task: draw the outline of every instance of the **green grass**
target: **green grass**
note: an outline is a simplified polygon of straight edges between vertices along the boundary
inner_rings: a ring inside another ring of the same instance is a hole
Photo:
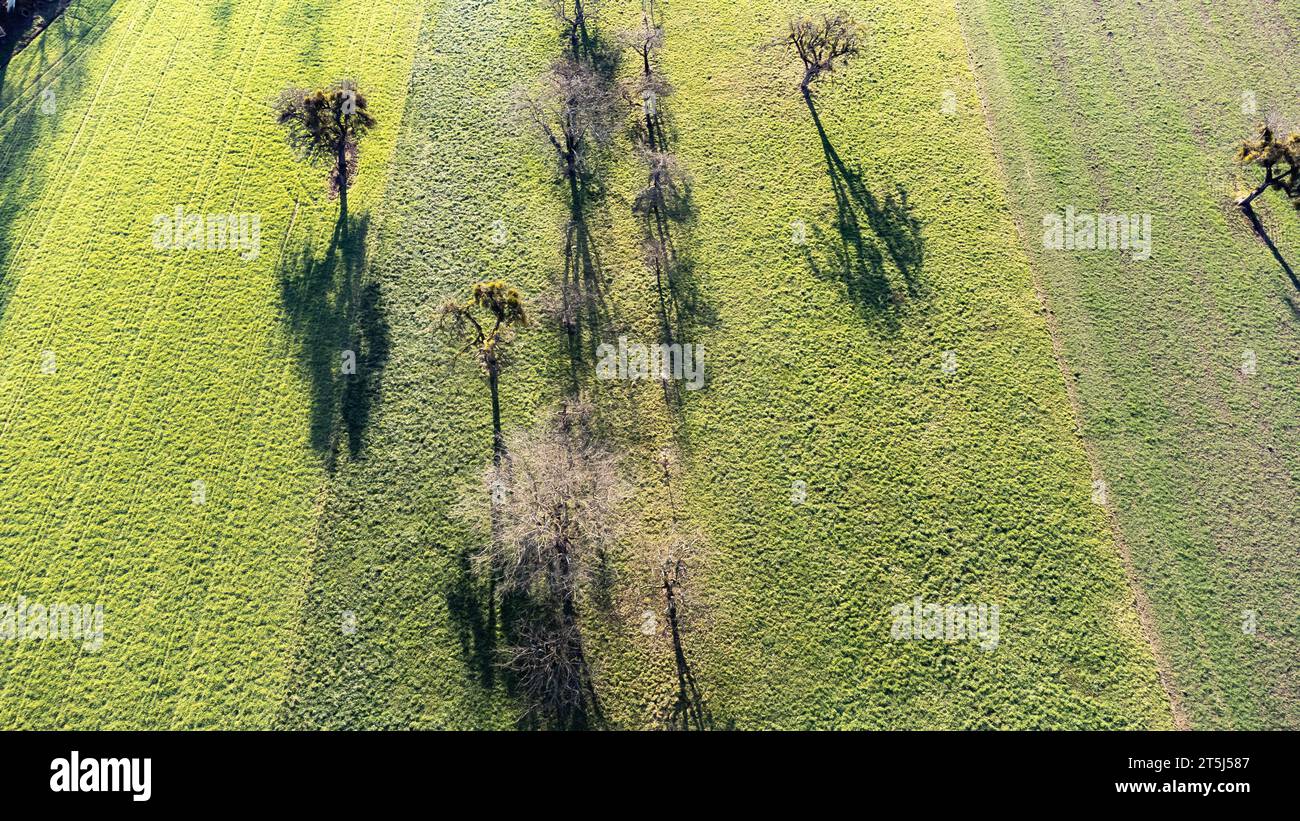
[[[670,643],[642,632],[643,612],[660,607],[645,568],[672,515],[702,535],[683,643],[716,725],[749,728],[1167,728],[1175,721],[1156,670],[1169,666],[1179,703],[1195,727],[1295,727],[1298,294],[1232,210],[1231,144],[1248,129],[1240,92],[1286,107],[1290,0],[1275,8],[1233,0],[1192,11],[1104,2],[969,0],[845,4],[870,26],[868,54],[821,85],[814,116],[800,98],[792,59],[764,47],[805,4],[786,0],[660,0],[668,37],[660,61],[676,92],[664,101],[673,149],[692,176],[692,219],[673,231],[685,260],[679,340],[705,345],[706,388],[670,402],[656,384],[601,382],[580,371],[631,491],[624,539],[610,557],[609,595],[581,601],[585,642],[609,727],[663,727],[677,687]],[[487,384],[433,329],[437,304],[483,278],[508,278],[537,304],[561,274],[567,203],[543,144],[512,108],[514,92],[540,75],[563,48],[544,4],[533,0],[201,0],[82,0],[2,71],[0,92],[0,600],[104,604],[106,645],[95,653],[64,641],[0,643],[0,727],[505,728],[528,723],[495,661],[499,638],[483,579],[469,565],[482,539],[454,511],[492,454]],[[365,143],[348,237],[338,242],[321,172],[294,163],[268,108],[281,87],[357,78],[382,125]],[[588,222],[606,299],[599,336],[658,341],[657,294],[630,203],[643,177],[627,130],[602,158]],[[1041,216],[1065,206],[1155,215],[1155,251],[1148,262],[1041,250]],[[544,320],[522,334],[502,386],[506,429],[529,427],[570,387],[563,337]],[[891,607],[917,598],[1001,607],[999,646],[890,640]],[[262,255],[154,250],[152,218],[183,205],[188,211],[260,214]],[[606,37],[636,24],[640,3],[609,0],[600,26]],[[1294,216],[1274,202],[1267,215],[1284,250],[1300,248]],[[1110,508],[1091,502],[1094,469],[1109,484]],[[357,351],[359,374],[339,373],[340,351]],[[655,461],[667,449],[677,455],[667,486]],[[1237,372],[1245,348],[1257,352],[1258,374]],[[1241,610],[1257,611],[1259,632],[1242,634]],[[792,243],[792,223],[808,225],[808,243]],[[206,504],[191,502],[193,481],[206,482]]]
[[[83,0],[6,67],[0,90],[0,457],[0,602],[102,603],[106,643],[97,653],[67,641],[6,642],[0,649],[0,724],[7,727],[127,728],[264,727],[282,703],[296,644],[323,456],[312,446],[323,425],[316,411],[319,352],[302,347],[317,317],[281,284],[309,246],[326,244],[336,206],[326,199],[322,173],[295,165],[268,107],[282,87],[356,76],[382,124],[366,144],[354,214],[373,209],[400,119],[421,3],[257,1]],[[169,252],[152,247],[152,217],[179,207],[194,213],[252,212],[261,215],[262,255],[248,264],[225,252]],[[191,501],[195,480],[206,482],[206,503]],[[46,350],[54,353],[55,373],[41,372]]]
[[[612,600],[582,603],[589,651],[608,723],[623,727],[659,726],[675,694],[671,650],[661,637],[642,635],[640,612],[655,605],[639,572],[670,502],[651,462],[665,446],[679,449],[681,466],[671,485],[678,512],[708,539],[692,588],[696,603],[685,647],[717,724],[751,727],[1167,727],[1172,722],[1103,511],[1090,504],[1090,470],[1009,210],[954,9],[897,2],[851,9],[873,23],[871,55],[838,76],[817,103],[829,140],[880,201],[901,187],[923,228],[924,256],[912,292],[878,239],[864,237],[885,259],[877,272],[866,262],[847,284],[836,271],[836,200],[823,147],[787,59],[762,50],[798,3],[666,2],[665,71],[678,90],[667,102],[676,151],[692,173],[696,218],[676,239],[690,253],[699,301],[682,338],[705,343],[708,385],[673,410],[657,386],[598,382],[584,375],[632,482],[631,537],[615,557]],[[536,297],[560,275],[566,205],[539,140],[510,113],[511,90],[541,74],[561,46],[541,4],[512,0],[432,3],[421,36],[371,270],[385,322],[386,355],[357,452],[342,455],[325,492],[299,659],[281,725],[293,727],[511,727],[520,707],[493,668],[484,584],[466,569],[478,539],[451,511],[491,453],[487,389],[469,361],[458,364],[430,328],[438,301],[485,277],[506,277]],[[639,226],[627,206],[640,176],[625,134],[617,140],[601,173],[606,193],[590,219],[610,305],[605,333],[651,340],[657,333],[653,276],[638,263]],[[890,606],[919,596],[944,603],[985,602],[1002,607],[1002,644],[989,654],[965,645],[890,641]],[[507,428],[529,426],[566,388],[567,365],[556,330],[544,326],[526,333],[502,385]],[[605,32],[634,24],[639,3],[609,3]],[[954,119],[941,114],[942,91],[955,88],[965,113]],[[795,219],[810,225],[810,247],[790,243]],[[794,480],[808,482],[807,504],[790,504]],[[504,247],[489,239],[498,218],[509,228]],[[945,350],[958,354],[957,374],[940,369]],[[356,632],[340,630],[345,614],[356,616]]]
[[[1231,164],[1232,151],[1268,110],[1295,118],[1293,26],[1300,5],[1227,1],[1201,5],[962,0],[963,15],[1008,177],[1016,218],[1058,324],[1082,411],[1084,431],[1096,451],[1141,582],[1148,592],[1177,690],[1193,728],[1294,728],[1300,725],[1295,660],[1300,653],[1296,589],[1300,501],[1300,295],[1231,203],[1256,183]],[[1114,253],[1068,254],[1043,251],[1041,217],[1069,204],[1081,210],[1153,214],[1154,254],[1144,262]],[[1266,217],[1284,253],[1300,254],[1300,233],[1286,204],[1273,201]],[[1257,373],[1245,376],[1241,367],[1247,349],[1256,352]],[[1257,613],[1257,633],[1243,632],[1243,610]],[[1244,91],[1255,95],[1258,114],[1242,110]]]

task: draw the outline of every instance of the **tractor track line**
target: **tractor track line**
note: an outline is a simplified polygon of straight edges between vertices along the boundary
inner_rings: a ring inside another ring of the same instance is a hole
[[[1152,652],[1161,685],[1167,696],[1174,727],[1178,730],[1192,729],[1179,693],[1173,671],[1156,627],[1150,601],[1138,578],[1132,556],[1123,533],[1112,501],[1107,497],[1102,506],[1129,586],[1143,636]],[[1094,479],[1105,481],[1095,446],[1083,433],[1081,403],[1075,386],[1070,378],[1071,370],[1066,360],[1060,331],[1042,280],[1031,259],[1026,254],[1026,263],[1067,395],[1078,434]],[[983,81],[978,72],[964,15],[960,8],[964,0],[953,0],[952,9],[958,23],[966,53],[966,61],[979,97],[981,112],[996,161],[996,172],[1002,184],[1004,198],[1011,203],[1011,188],[1000,144],[993,125]],[[1009,212],[1023,249],[1027,243],[1023,228],[1013,212]]]

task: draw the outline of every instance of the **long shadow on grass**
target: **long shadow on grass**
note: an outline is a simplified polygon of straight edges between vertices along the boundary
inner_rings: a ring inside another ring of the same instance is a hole
[[[889,312],[920,293],[920,280],[924,259],[924,242],[921,223],[912,212],[906,188],[898,184],[881,200],[864,183],[862,169],[844,162],[829,138],[810,97],[804,97],[820,137],[830,179],[836,200],[835,239],[821,244],[827,247],[830,264],[822,266],[808,252],[809,264],[818,275],[832,275],[843,281],[852,300],[863,310],[889,319]]]
[[[462,655],[486,692],[492,689],[499,674],[507,694],[527,705],[516,725],[521,729],[590,729],[602,725],[603,715],[586,654],[576,610],[533,599],[519,592],[507,592],[498,598],[495,582],[475,575],[470,551],[458,557],[458,575],[445,596],[449,614],[460,644]]]
[[[32,7],[14,11],[0,17],[0,25],[6,26],[4,39],[0,39],[0,69],[7,66],[12,57],[30,45],[41,31],[55,24],[73,0],[39,0]]]
[[[515,638],[513,631],[520,602],[517,596],[508,594],[498,599],[496,580],[488,570],[487,579],[481,579],[472,566],[474,550],[461,552],[457,560],[457,573],[445,595],[450,620],[459,640],[462,656],[469,668],[474,671],[485,690],[491,690],[500,671],[500,646],[498,642],[498,618],[503,627],[505,641],[510,644]],[[506,688],[509,694],[516,695],[512,679],[506,675]]]
[[[214,23],[223,30],[227,27],[231,19],[233,11],[233,0],[218,0],[209,8],[209,14]]]
[[[0,177],[0,323],[4,319],[6,307],[15,283],[11,270],[16,252],[22,245],[22,238],[17,232],[19,222],[31,215],[45,189],[46,175],[41,173],[44,169],[33,164],[31,159],[43,141],[53,134],[66,107],[63,101],[71,99],[84,82],[84,55],[63,55],[63,64],[56,76],[49,77],[54,60],[45,53],[49,38],[39,38],[27,47],[24,59],[34,61],[40,68],[37,74],[46,81],[25,89],[5,88],[5,79],[18,42],[17,29],[11,29],[8,37],[0,41]],[[92,22],[76,23],[79,35],[89,30]],[[58,25],[75,25],[65,21]]]
[[[507,623],[509,629],[504,654],[511,689],[528,707],[517,722],[520,729],[582,730],[601,728],[605,720],[589,662],[576,608],[571,601],[566,604],[554,600],[520,597],[514,615]]]
[[[1242,202],[1239,207],[1250,223],[1257,237],[1263,241],[1273,256],[1275,260],[1287,275],[1296,291],[1300,291],[1300,279],[1273,240],[1255,211],[1249,202]]]
[[[344,442],[350,459],[362,458],[363,436],[379,391],[383,371],[389,356],[391,343],[378,283],[364,281],[366,244],[369,227],[369,216],[351,216],[337,224],[326,249],[319,254],[311,241],[281,259],[280,267],[281,301],[292,331],[300,346],[300,360],[311,381],[312,400],[310,430],[312,446],[324,456],[327,466],[333,470]]]
[[[588,219],[589,210],[601,197],[602,189],[585,180],[570,180],[569,187],[570,218],[566,228],[564,247],[564,267],[559,286],[559,304],[551,311],[566,337],[571,391],[575,395],[580,391],[585,375],[594,373],[596,349],[613,323],[611,306],[605,294],[608,279]]]
[[[577,40],[567,44],[567,48],[570,57],[579,62],[585,62],[599,75],[612,83],[618,76],[622,59],[623,49],[607,38],[600,28],[591,24],[592,20],[588,20],[575,32]]]
[[[661,342],[670,345],[699,345],[699,331],[716,326],[719,318],[706,300],[698,281],[696,264],[691,251],[690,231],[695,215],[688,188],[681,198],[650,210],[645,216],[645,256],[647,265],[655,275],[657,308]],[[679,414],[683,408],[686,392],[680,379],[661,380],[665,400],[669,407]],[[677,425],[679,440],[685,431]]]

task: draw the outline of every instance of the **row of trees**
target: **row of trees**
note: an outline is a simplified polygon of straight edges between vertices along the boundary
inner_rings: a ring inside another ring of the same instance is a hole
[[[504,613],[507,603],[514,622],[505,626],[508,645],[501,658],[535,715],[553,727],[587,726],[600,719],[600,703],[591,676],[579,618],[580,603],[605,596],[609,547],[620,539],[620,504],[626,488],[620,474],[621,460],[602,444],[595,405],[582,396],[578,379],[555,413],[530,430],[502,437],[498,391],[506,346],[527,319],[517,292],[502,281],[477,284],[467,302],[449,301],[442,310],[443,326],[465,350],[474,350],[486,375],[492,399],[494,460],[484,473],[480,496],[492,499],[483,523],[490,537],[480,561]],[[591,2],[549,0],[565,49],[536,87],[519,96],[517,108],[551,152],[569,201],[565,270],[550,314],[567,338],[574,363],[583,360],[585,344],[593,347],[600,329],[582,319],[600,298],[601,278],[587,258],[589,195],[612,139],[634,110],[639,127],[635,152],[646,166],[646,183],[633,199],[632,210],[644,220],[648,262],[660,283],[669,276],[668,225],[681,214],[688,183],[670,150],[660,105],[672,90],[656,64],[664,33],[647,1],[640,27],[611,42],[602,39]],[[705,711],[682,645],[682,611],[688,559],[699,539],[684,535],[674,511],[672,525],[658,537],[656,554],[647,560],[649,587],[658,591],[678,675],[678,697],[669,717],[675,726],[704,727]],[[619,45],[637,52],[641,71],[621,84],[612,77]],[[671,495],[670,457],[664,456],[665,491]]]
[[[506,437],[503,429],[499,386],[514,338],[531,321],[521,293],[503,280],[476,283],[466,300],[448,300],[441,308],[441,326],[461,351],[474,355],[490,388],[493,459],[482,475],[481,497],[489,499],[484,523],[490,538],[478,561],[488,578],[493,607],[510,600],[512,617],[501,659],[534,712],[554,727],[584,726],[599,718],[600,708],[580,628],[579,606],[602,581],[594,569],[605,565],[608,551],[622,536],[617,525],[624,493],[619,459],[600,443],[595,406],[580,396],[577,382],[555,412],[535,427]],[[646,1],[640,26],[618,38],[618,44],[636,54],[639,71],[619,85],[611,76],[618,55],[600,38],[592,0],[548,0],[565,48],[535,89],[519,96],[518,109],[548,146],[568,196],[566,267],[552,315],[567,337],[573,362],[582,358],[581,317],[598,301],[600,284],[587,257],[589,191],[603,155],[632,110],[638,124],[634,151],[645,168],[645,183],[632,199],[632,211],[642,220],[645,264],[655,277],[664,342],[674,342],[670,306],[676,266],[673,231],[689,214],[689,179],[672,149],[663,111],[674,90],[658,65],[665,37],[651,0]],[[326,168],[328,191],[340,201],[339,223],[346,231],[347,196],[358,170],[360,142],[376,123],[354,81],[344,80],[318,90],[287,89],[276,103],[276,117],[300,158]],[[649,583],[660,600],[677,672],[677,696],[669,719],[674,726],[703,728],[708,716],[683,648],[682,616],[691,559],[700,540],[678,517],[672,499],[673,453],[662,455],[663,485],[671,513],[650,562]],[[788,49],[803,64],[798,89],[811,109],[817,83],[863,51],[864,30],[847,14],[827,14],[793,20],[773,45]],[[1295,278],[1253,207],[1259,197],[1273,189],[1300,210],[1300,135],[1267,125],[1239,147],[1237,161],[1262,170],[1262,180],[1237,204],[1282,266]]]
[[[553,148],[564,180],[568,183],[574,221],[582,220],[583,186],[592,172],[592,157],[608,145],[620,122],[615,86],[604,73],[616,62],[593,35],[588,13],[593,0],[547,0],[569,46],[569,54],[553,63],[538,92],[522,96],[521,107]],[[345,79],[320,89],[291,88],[282,92],[274,107],[277,122],[286,129],[288,142],[302,160],[326,167],[329,193],[340,201],[340,223],[347,218],[347,195],[359,168],[360,142],[377,124],[355,80]],[[622,98],[643,110],[645,144],[637,150],[649,170],[647,187],[636,196],[634,211],[658,219],[675,217],[684,197],[684,176],[667,147],[658,105],[673,90],[654,63],[664,40],[663,27],[655,22],[653,0],[646,0],[641,26],[620,39],[640,57],[642,71],[622,89]],[[790,47],[804,63],[800,92],[810,99],[813,83],[861,51],[862,27],[845,14],[794,19],[776,44]],[[1267,127],[1259,140],[1243,146],[1242,157],[1266,168],[1265,183],[1243,203],[1245,207],[1268,186],[1294,193],[1297,184],[1295,166],[1291,164],[1297,137],[1279,143]],[[18,14],[35,0],[5,0],[8,9]],[[1286,163],[1284,171],[1273,173],[1278,162]]]
[[[509,343],[528,320],[519,292],[501,280],[476,284],[467,301],[450,300],[442,307],[443,326],[464,350],[473,352],[488,380],[493,420],[493,463],[484,472],[479,498],[491,499],[484,525],[490,539],[478,562],[488,575],[494,598],[510,602],[515,623],[506,626],[509,644],[501,658],[532,710],[553,727],[585,726],[601,714],[579,622],[579,604],[601,580],[592,568],[605,566],[609,547],[618,539],[619,504],[624,490],[618,459],[599,442],[594,405],[579,396],[578,381],[555,413],[529,431],[503,436],[498,386]],[[656,277],[665,342],[673,342],[668,305],[676,263],[672,231],[689,213],[689,179],[671,149],[663,108],[673,90],[657,63],[665,32],[648,0],[639,27],[620,36],[619,43],[637,54],[640,71],[620,85],[612,80],[609,69],[618,62],[600,38],[591,0],[548,0],[566,47],[534,90],[519,96],[517,108],[550,149],[569,200],[565,271],[553,317],[568,338],[570,357],[582,359],[581,317],[599,298],[599,282],[585,258],[588,193],[605,152],[629,110],[637,112],[636,154],[645,166],[645,183],[632,199],[632,212],[642,219],[646,265]],[[662,456],[662,478],[670,515],[649,558],[648,583],[658,594],[677,675],[677,694],[668,718],[672,727],[704,728],[709,717],[683,647],[683,613],[690,562],[701,540],[678,516],[671,496],[675,456],[667,449]],[[843,14],[819,18],[794,20],[783,40],[805,61],[800,90],[808,98],[813,83],[859,50],[859,28]]]
[[[674,318],[669,315],[669,304],[677,308],[680,283],[674,280],[680,268],[673,230],[690,216],[689,178],[672,149],[669,131],[665,126],[665,108],[674,90],[659,66],[659,52],[665,41],[663,26],[655,19],[653,1],[644,6],[641,27],[624,35],[624,42],[640,56],[640,72],[624,86],[624,99],[639,112],[644,129],[638,129],[636,153],[645,168],[645,183],[632,201],[632,212],[643,219],[643,259],[655,276],[663,342],[673,344]],[[673,654],[678,689],[668,717],[669,726],[684,729],[705,729],[710,718],[684,650],[682,630],[690,567],[700,544],[700,536],[679,520],[672,493],[676,457],[672,449],[661,452],[662,483],[668,504],[669,519],[662,531],[653,537],[654,547],[649,558],[649,583],[660,598]]]
[[[553,413],[533,428],[503,437],[500,418],[499,379],[513,333],[528,322],[519,293],[502,281],[476,285],[468,302],[449,301],[442,309],[442,327],[467,350],[474,351],[488,380],[493,412],[493,463],[484,470],[481,487],[465,507],[484,527],[489,537],[477,563],[487,575],[491,605],[510,615],[503,625],[506,646],[500,658],[535,718],[556,729],[590,726],[601,721],[600,703],[591,674],[579,618],[580,604],[597,580],[593,568],[606,564],[606,552],[614,537],[623,485],[616,458],[599,442],[594,406],[573,389]],[[573,249],[586,243],[586,195],[598,155],[610,144],[618,122],[616,101],[589,0],[548,0],[566,49],[533,91],[520,95],[516,107],[550,147],[570,202],[566,258],[582,260]],[[579,313],[596,286],[580,261],[566,270],[555,315],[568,338],[571,357],[580,354]]]
[[[504,434],[499,387],[517,333],[531,322],[521,292],[504,280],[477,283],[465,299],[448,299],[440,309],[440,326],[461,352],[473,355],[486,378],[491,400],[492,456],[476,498],[489,504],[466,504],[467,515],[480,520],[489,537],[477,564],[487,576],[491,605],[512,614],[504,629],[508,645],[500,657],[534,714],[555,728],[587,726],[601,717],[599,699],[592,680],[579,620],[579,603],[596,595],[609,549],[621,536],[617,525],[624,492],[619,459],[602,444],[595,406],[581,395],[578,379],[557,409],[533,429]],[[671,147],[662,108],[673,90],[657,63],[665,36],[651,0],[646,0],[640,26],[609,44],[600,37],[592,0],[547,0],[559,28],[564,51],[533,90],[518,97],[518,109],[549,147],[569,200],[565,271],[552,316],[567,337],[574,365],[583,358],[582,320],[600,298],[601,279],[588,258],[587,212],[591,186],[613,137],[635,111],[635,154],[645,166],[645,183],[632,199],[631,211],[643,221],[645,262],[657,281],[664,342],[674,341],[667,295],[675,290],[676,253],[672,231],[689,215],[689,180]],[[325,167],[329,192],[340,200],[339,224],[346,230],[347,194],[357,175],[360,142],[376,123],[354,81],[343,80],[321,90],[287,89],[276,103],[276,116],[301,159]],[[682,617],[690,562],[701,540],[678,517],[671,493],[676,456],[666,449],[661,461],[670,519],[654,539],[647,584],[659,598],[677,672],[677,696],[669,717],[672,726],[704,728],[708,717],[683,647]],[[795,20],[783,39],[805,62],[800,91],[809,99],[813,83],[858,51],[858,29],[846,16]],[[613,79],[621,46],[637,53],[640,70],[620,84]],[[600,329],[592,321],[585,341],[593,346]]]

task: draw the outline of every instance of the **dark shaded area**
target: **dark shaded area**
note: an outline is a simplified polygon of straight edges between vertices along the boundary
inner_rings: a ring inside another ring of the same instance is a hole
[[[1288,295],[1284,294],[1283,298],[1294,319],[1300,322],[1300,302]]]
[[[95,30],[100,18],[85,21],[63,18],[59,24],[77,28],[69,34],[69,46],[65,53],[51,57],[47,52],[49,38],[35,39],[26,50],[24,59],[34,61],[40,68],[39,76],[45,81],[17,91],[3,87],[11,57],[18,53],[21,38],[16,27],[9,28],[7,37],[0,40],[0,110],[0,203],[0,322],[3,318],[15,283],[9,272],[23,239],[15,234],[16,223],[38,202],[45,189],[45,180],[29,162],[40,142],[54,132],[65,109],[63,101],[71,98],[84,82],[84,60],[81,52],[93,45],[98,34]],[[57,57],[62,66],[55,76],[48,75]],[[20,19],[13,14],[0,17],[5,23]]]
[[[691,668],[686,658],[681,638],[675,596],[672,586],[665,585],[667,608],[674,651],[678,689],[677,697],[669,717],[669,724],[672,728],[687,730],[704,730],[713,728],[712,718],[697,685]]]
[[[473,565],[473,549],[461,553],[457,561],[458,568],[456,577],[445,594],[450,619],[457,633],[463,658],[468,667],[476,673],[482,686],[489,690],[494,686],[498,672],[503,670],[499,640],[504,640],[508,646],[518,641],[519,611],[525,601],[513,592],[498,596],[498,572],[492,568],[485,574],[476,574]],[[517,697],[517,688],[508,670],[504,670],[507,692]],[[500,636],[497,628],[498,617],[503,626]]]
[[[334,0],[298,0],[286,7],[281,17],[281,22],[295,34],[294,41],[298,46],[301,60],[308,65],[314,63],[320,54],[323,39],[322,26],[328,18],[328,14],[334,4]]]
[[[596,348],[601,342],[603,331],[615,322],[605,291],[610,278],[603,270],[601,258],[588,223],[588,213],[603,197],[603,187],[589,179],[568,179],[568,200],[570,219],[567,226],[564,247],[564,266],[559,285],[559,304],[553,313],[566,338],[569,366],[570,389],[573,395],[579,393],[584,374],[594,373]]]
[[[502,658],[508,692],[523,701],[527,708],[517,721],[519,729],[572,730],[600,729],[605,726],[605,718],[586,654],[585,645],[578,621],[578,611],[572,600],[548,598],[530,599],[520,593],[502,601],[504,627]]]
[[[616,43],[609,41],[585,14],[574,30],[566,34],[567,46],[571,57],[580,62],[586,62],[598,74],[611,82],[618,76],[622,57],[622,50]]]
[[[311,445],[324,455],[328,469],[334,469],[341,444],[346,441],[349,457],[357,460],[362,454],[364,433],[380,389],[381,376],[389,356],[391,343],[378,282],[363,282],[369,215],[338,222],[327,247],[319,256],[310,240],[295,253],[286,253],[280,263],[281,302],[292,332],[300,345],[300,359],[311,380],[312,407],[310,421]]]
[[[4,37],[0,38],[0,70],[7,65],[11,58],[32,43],[41,32],[55,22],[74,0],[19,0],[14,10],[8,13],[0,12],[0,27],[4,32]],[[4,0],[0,0],[0,8],[4,7]]]
[[[214,23],[224,29],[228,25],[232,15],[233,9],[233,0],[219,0],[210,7],[210,15]]]
[[[565,263],[559,289],[560,305],[553,311],[566,336],[568,352],[570,389],[575,396],[581,388],[582,374],[594,372],[595,350],[602,340],[602,334],[616,322],[604,291],[610,278],[603,270],[600,254],[589,225],[589,214],[605,200],[604,172],[608,158],[603,150],[588,158],[588,168],[564,180],[570,217],[564,244]],[[571,59],[588,66],[610,87],[616,84],[622,57],[622,48],[606,38],[602,31],[584,15],[573,29],[564,34]]]
[[[499,595],[496,573],[475,574],[470,552],[459,557],[459,574],[445,595],[449,614],[458,636],[463,658],[485,689],[492,689],[500,675],[506,693],[526,705],[517,722],[518,729],[582,730],[602,727],[604,718],[587,657],[575,605],[532,600],[526,595],[513,591]],[[540,683],[537,677],[552,677],[550,688]]]
[[[716,313],[706,301],[698,280],[695,261],[691,252],[689,233],[695,214],[689,196],[681,202],[681,210],[670,214],[654,211],[647,221],[647,235],[659,251],[650,259],[655,273],[660,323],[664,342],[692,342],[696,330],[714,326],[719,321]]]
[[[838,240],[818,243],[827,246],[832,270],[823,270],[809,252],[809,264],[817,275],[833,276],[843,281],[850,297],[860,308],[878,314],[886,313],[920,294],[920,277],[924,260],[924,243],[920,220],[913,215],[906,188],[899,184],[881,200],[865,184],[860,166],[851,166],[842,160],[828,136],[810,96],[804,97],[820,137],[836,202],[835,230]],[[886,257],[903,282],[896,284],[886,263]],[[825,239],[814,227],[814,234],[820,241]]]
[[[459,640],[462,656],[470,668],[476,672],[483,687],[491,689],[495,678],[495,606],[491,598],[491,591],[482,589],[473,572],[470,552],[465,551],[457,558],[457,576],[445,594],[448,611]]]
[[[691,252],[690,232],[695,222],[696,212],[690,184],[683,171],[677,169],[678,178],[669,180],[662,195],[644,200],[647,205],[643,210],[645,263],[655,276],[660,342],[667,344],[696,344],[699,329],[715,327],[719,318],[706,302],[696,274],[696,264]],[[635,121],[633,138],[643,141],[650,149],[670,155],[677,133],[670,126],[662,106],[657,105]],[[686,394],[679,380],[660,380],[666,404],[680,415]],[[674,427],[680,441],[686,435],[681,424]]]
[[[669,717],[669,726],[674,729],[689,730],[704,730],[713,729],[713,722],[699,690],[678,638],[676,625],[674,624],[673,633],[678,689],[677,696]]]
[[[700,288],[689,240],[679,241],[678,236],[689,236],[689,221],[693,219],[693,212],[688,210],[677,222],[660,213],[651,214],[647,221],[647,257],[656,279],[657,310],[662,342],[666,344],[699,344],[698,331],[716,326],[719,318],[706,301]],[[666,403],[680,414],[687,393],[680,380],[671,379],[661,381]],[[686,434],[679,424],[676,429],[679,439]]]
[[[1250,222],[1256,235],[1263,240],[1277,262],[1289,278],[1294,288],[1300,292],[1300,281],[1294,271],[1271,238],[1252,206],[1251,200],[1260,193],[1262,189],[1254,194],[1251,198],[1239,203],[1241,209]]]

